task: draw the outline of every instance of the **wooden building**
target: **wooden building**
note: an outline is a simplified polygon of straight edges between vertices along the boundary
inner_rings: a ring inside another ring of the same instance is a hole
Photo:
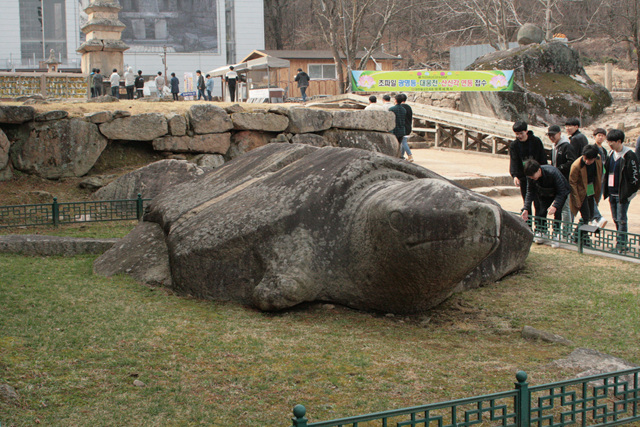
[[[307,90],[307,96],[312,97],[318,95],[339,95],[339,83],[334,61],[331,51],[301,50],[255,50],[239,62],[243,63],[260,58],[273,57],[289,61],[289,67],[273,69],[266,71],[250,72],[251,88],[265,88],[270,85],[284,89],[287,98],[300,98],[301,94],[294,79],[300,68],[311,77],[310,86]],[[382,52],[376,52],[367,64],[366,70],[374,70],[389,71],[393,70],[393,62],[401,58]],[[356,64],[362,57],[366,52],[358,52]],[[346,67],[342,67],[345,79],[348,77]]]

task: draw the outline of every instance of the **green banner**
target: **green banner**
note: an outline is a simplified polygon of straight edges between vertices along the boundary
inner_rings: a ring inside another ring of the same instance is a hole
[[[514,70],[464,71],[442,71],[417,70],[413,71],[351,71],[351,84],[353,92],[441,92],[450,91],[454,92],[487,91],[513,91]]]

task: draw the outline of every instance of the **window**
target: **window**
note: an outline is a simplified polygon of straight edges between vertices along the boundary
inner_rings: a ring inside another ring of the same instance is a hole
[[[335,64],[309,64],[308,69],[308,73],[311,79],[327,79],[336,80],[336,69]]]

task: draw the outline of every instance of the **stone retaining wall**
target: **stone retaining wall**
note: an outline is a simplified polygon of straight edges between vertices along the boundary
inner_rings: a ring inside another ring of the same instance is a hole
[[[320,146],[356,147],[395,156],[399,155],[399,146],[391,131],[395,125],[394,113],[386,111],[329,111],[300,107],[272,106],[263,110],[246,111],[238,104],[224,109],[212,104],[193,104],[185,114],[169,113],[147,113],[136,115],[120,110],[89,113],[82,118],[69,118],[67,111],[51,111],[38,114],[32,106],[0,106],[0,180],[10,179],[15,170],[49,179],[82,176],[89,172],[107,145],[114,141],[122,142],[139,141],[148,142],[155,150],[167,155],[182,153],[217,156],[216,163],[229,160],[250,150],[271,142],[294,142]]]

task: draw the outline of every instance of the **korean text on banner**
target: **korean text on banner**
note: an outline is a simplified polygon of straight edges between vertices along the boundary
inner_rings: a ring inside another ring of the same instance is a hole
[[[513,91],[514,70],[463,71],[438,71],[416,70],[414,71],[351,71],[351,84],[353,92],[443,92],[447,91],[460,92]]]

